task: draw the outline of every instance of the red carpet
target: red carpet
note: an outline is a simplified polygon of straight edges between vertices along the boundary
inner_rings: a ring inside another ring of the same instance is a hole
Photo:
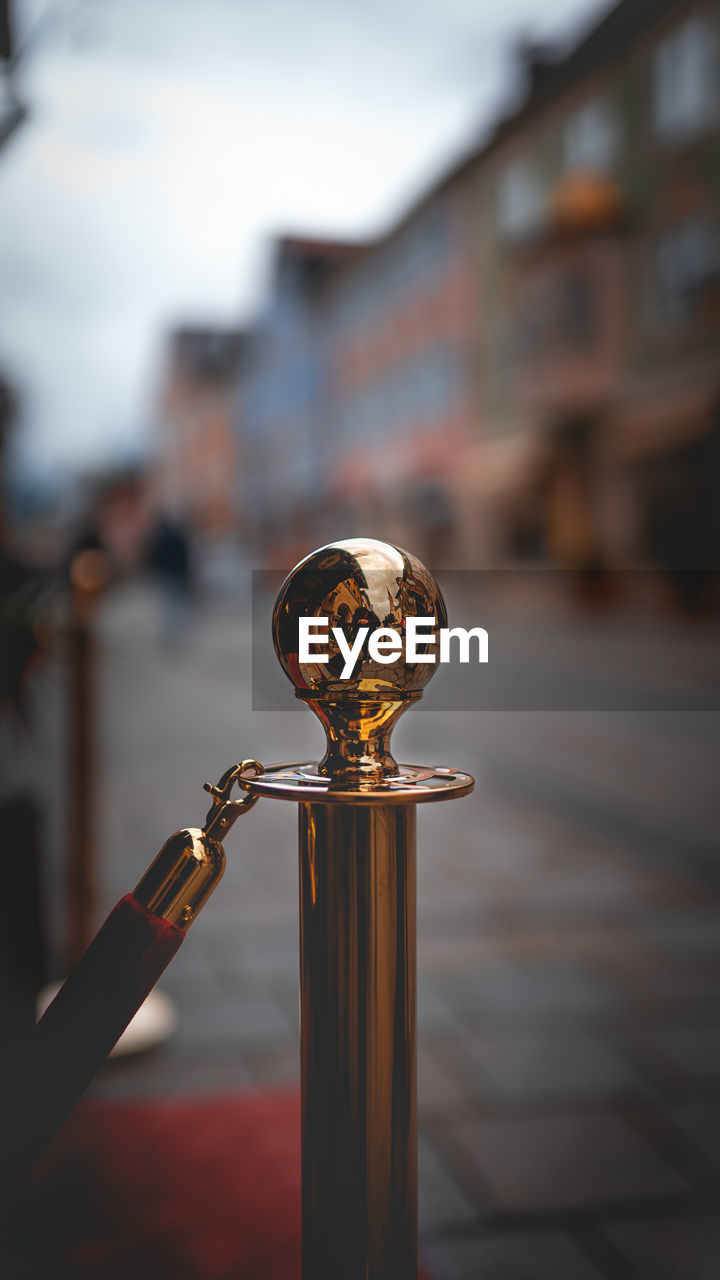
[[[18,1275],[33,1277],[59,1276],[82,1280],[289,1280],[300,1280],[300,1119],[298,1096],[262,1094],[191,1102],[113,1103],[85,1102],[78,1107],[47,1154],[35,1176]]]
[[[13,1280],[191,1280],[301,1280],[300,1153],[299,1097],[294,1094],[235,1096],[204,1101],[81,1103],[36,1170],[16,1249],[5,1250],[3,1259]]]

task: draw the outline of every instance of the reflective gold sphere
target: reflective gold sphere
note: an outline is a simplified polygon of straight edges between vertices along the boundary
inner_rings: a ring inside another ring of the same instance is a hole
[[[416,558],[400,548],[373,539],[355,538],[326,545],[302,560],[283,583],[273,614],[273,638],[278,659],[295,687],[296,696],[306,701],[325,728],[327,751],[316,772],[338,787],[364,789],[399,776],[399,768],[390,751],[390,734],[400,715],[418,698],[436,670],[439,629],[447,625],[446,607],[439,589],[429,572]],[[434,627],[428,630],[428,639],[435,639],[435,663],[405,661],[405,620],[411,616],[436,618]],[[328,662],[299,661],[299,619],[303,617],[327,618],[328,640],[322,646]],[[381,627],[400,634],[403,648],[391,664],[371,659],[366,645],[370,634]],[[332,627],[339,627],[351,647],[361,627],[369,628],[367,640],[347,678],[341,678],[347,659],[332,636]]]
[[[371,538],[355,538],[332,543],[310,554],[293,569],[282,586],[273,614],[273,638],[278,659],[298,692],[330,697],[400,698],[419,694],[436,671],[439,629],[448,625],[445,603],[436,581],[420,561],[403,549]],[[340,679],[346,661],[331,632],[334,627],[340,628],[351,644],[361,627],[390,629],[402,636],[403,650],[390,664],[373,661],[367,652],[367,641],[349,679]],[[427,635],[435,638],[435,663],[405,662],[405,619],[410,616],[435,617],[435,627]],[[301,616],[328,619],[329,640],[322,648],[329,656],[327,663],[299,662],[298,623]]]

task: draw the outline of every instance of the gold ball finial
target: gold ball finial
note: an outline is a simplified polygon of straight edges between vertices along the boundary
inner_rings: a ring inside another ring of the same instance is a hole
[[[392,663],[373,662],[365,645],[349,679],[340,678],[346,662],[332,635],[333,628],[340,628],[349,639],[355,637],[360,627],[391,629],[404,637],[407,617],[435,617],[436,627],[427,634],[435,637],[448,620],[442,593],[428,570],[413,555],[388,543],[368,538],[355,538],[329,544],[310,554],[293,569],[283,584],[274,609],[273,630],[275,649],[281,665],[298,691],[355,697],[359,694],[389,695],[420,693],[435,672],[434,663],[406,663],[402,654]],[[302,616],[328,619],[328,663],[300,662],[298,654],[299,621]]]
[[[354,538],[329,544],[306,557],[293,569],[282,586],[273,615],[273,636],[276,653],[299,698],[306,700],[324,724],[329,750],[318,769],[326,776],[372,780],[398,771],[389,751],[389,736],[394,723],[410,701],[418,699],[436,670],[436,663],[406,661],[406,620],[410,617],[435,618],[435,625],[427,630],[428,640],[435,640],[434,652],[437,661],[438,631],[447,625],[447,611],[439,587],[425,566],[411,554],[391,544],[368,538]],[[366,642],[350,672],[346,673],[346,658],[333,636],[333,628],[340,628],[350,645],[363,626],[371,634],[380,628],[395,632],[402,639],[402,651],[390,662],[374,661]],[[300,660],[300,618],[327,618],[327,663]]]

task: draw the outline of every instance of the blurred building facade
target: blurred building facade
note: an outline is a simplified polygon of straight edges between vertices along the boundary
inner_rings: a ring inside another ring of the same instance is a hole
[[[237,475],[237,500],[253,546],[262,552],[271,546],[281,558],[290,554],[315,532],[323,509],[323,478],[333,426],[330,414],[329,347],[330,320],[326,308],[332,283],[344,266],[363,251],[358,245],[288,236],[275,244],[270,290],[263,312],[248,338],[235,401],[235,427],[241,442],[242,462]]]
[[[235,420],[247,467],[241,489],[269,551],[281,543],[302,551],[324,534],[364,529],[413,543],[435,564],[495,565],[525,558],[580,568],[658,563],[672,573],[706,558],[717,536],[718,426],[720,307],[720,3],[716,0],[621,0],[575,48],[562,57],[538,48],[525,51],[526,93],[520,105],[426,194],[385,237],[360,247],[285,240],[278,245],[270,299],[238,378]]]
[[[452,458],[474,438],[476,413],[473,379],[477,342],[474,235],[469,174],[463,169],[443,180],[383,239],[371,245],[339,278],[327,303],[330,423],[324,475],[325,504],[346,523],[401,542],[411,539],[436,564],[451,552],[455,535],[452,496]]]
[[[170,334],[156,415],[156,456],[152,480],[152,504],[169,515],[181,518],[199,532],[217,536],[235,530],[241,517],[236,500],[236,477],[240,466],[239,441],[234,420],[234,404],[246,342],[243,333],[234,329],[183,327]]]
[[[701,499],[703,459],[717,410],[720,258],[720,7],[714,0],[691,4],[670,0],[625,0],[562,62],[538,56],[529,60],[530,92],[520,111],[501,124],[479,163],[477,194],[483,256],[480,277],[481,313],[492,318],[482,356],[482,439],[470,489],[482,502],[490,555],[538,549],[562,564],[696,563],[706,542],[687,504]]]

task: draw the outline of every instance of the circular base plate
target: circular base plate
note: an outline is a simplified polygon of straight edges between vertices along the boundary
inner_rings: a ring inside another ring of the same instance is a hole
[[[297,802],[363,804],[407,804],[440,801],[466,795],[473,789],[474,780],[469,774],[445,767],[427,767],[400,763],[398,774],[381,781],[349,783],[330,780],[317,772],[317,764],[304,762],[266,766],[263,774],[258,777],[238,777],[239,785],[252,795],[271,797]]]

